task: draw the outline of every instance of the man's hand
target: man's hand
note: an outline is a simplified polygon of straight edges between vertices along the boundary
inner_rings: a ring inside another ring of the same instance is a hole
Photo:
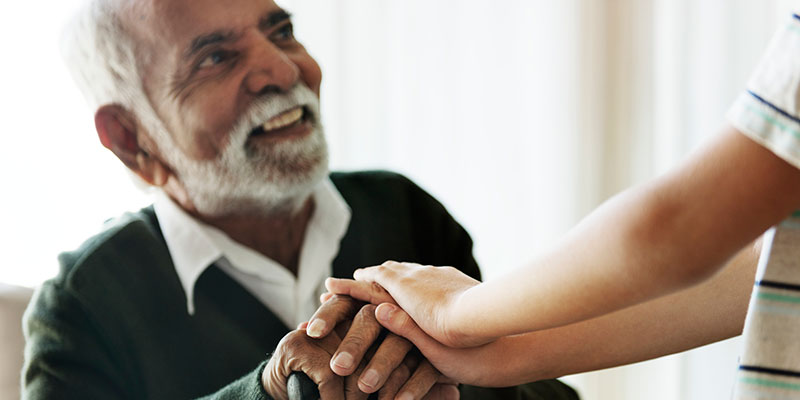
[[[287,400],[287,378],[294,371],[302,371],[306,374],[317,384],[321,397],[325,399],[339,400],[344,399],[344,382],[342,378],[331,371],[328,365],[331,356],[336,350],[341,341],[335,332],[321,340],[310,339],[303,330],[296,330],[286,335],[280,342],[261,375],[262,384],[266,392],[278,400]]]
[[[329,336],[344,337],[332,355],[329,369],[338,375],[347,377],[345,381],[348,387],[356,385],[360,393],[371,393],[379,391],[379,399],[393,399],[397,394],[408,395],[410,399],[458,399],[458,391],[453,381],[445,378],[426,360],[420,356],[406,339],[390,333],[380,342],[382,328],[375,318],[375,305],[366,305],[347,296],[339,296],[327,295],[322,298],[323,304],[312,317],[309,324],[303,324],[299,328],[308,328],[307,334],[325,340]]]

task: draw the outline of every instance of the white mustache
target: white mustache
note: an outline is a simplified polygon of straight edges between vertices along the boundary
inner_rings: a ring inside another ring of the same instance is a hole
[[[231,132],[231,144],[244,144],[252,130],[279,115],[287,111],[300,106],[305,107],[311,114],[311,123],[316,126],[319,122],[319,100],[314,92],[304,84],[299,83],[285,93],[276,93],[257,99],[241,117],[237,120]]]

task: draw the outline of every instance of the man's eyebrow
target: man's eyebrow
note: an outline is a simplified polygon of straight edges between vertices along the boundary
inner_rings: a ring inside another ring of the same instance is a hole
[[[184,53],[184,58],[189,58],[200,51],[205,47],[213,44],[229,42],[234,40],[239,36],[231,31],[217,31],[199,36],[193,39],[187,48]],[[278,10],[269,13],[259,21],[259,29],[267,29],[291,19],[291,14],[283,10]]]
[[[201,35],[193,39],[184,53],[184,58],[188,58],[199,52],[206,47],[214,44],[234,41],[239,35],[238,35],[231,31],[216,31],[207,34]]]
[[[261,19],[258,26],[262,29],[267,29],[275,26],[283,22],[291,19],[291,14],[286,11],[281,9],[271,12]]]

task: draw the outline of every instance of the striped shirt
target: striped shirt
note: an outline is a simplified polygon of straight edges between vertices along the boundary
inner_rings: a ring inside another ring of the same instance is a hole
[[[754,288],[744,329],[744,351],[741,358],[734,396],[737,400],[751,399],[800,400],[800,211],[765,234]],[[740,131],[794,166],[800,168],[800,15],[794,14],[789,22],[776,34],[748,84],[748,90],[740,95],[728,115],[730,122]]]

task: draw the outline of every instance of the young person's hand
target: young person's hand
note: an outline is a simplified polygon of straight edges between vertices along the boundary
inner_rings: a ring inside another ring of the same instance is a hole
[[[452,267],[437,267],[387,261],[383,265],[356,270],[354,274],[355,281],[344,279],[329,278],[326,282],[326,286],[331,293],[346,295],[375,304],[390,303],[399,305],[416,323],[425,332],[439,342],[450,347],[471,347],[489,342],[497,338],[475,336],[469,327],[474,318],[472,313],[461,306],[460,301],[467,291],[481,283]]]
[[[411,341],[437,370],[449,378],[462,383],[480,386],[511,386],[525,381],[518,378],[517,373],[509,373],[509,367],[515,366],[518,370],[528,373],[536,368],[537,362],[526,359],[526,364],[524,368],[518,363],[521,358],[515,356],[524,353],[520,350],[533,346],[523,344],[527,338],[523,335],[501,338],[493,342],[478,346],[466,348],[455,348],[444,345],[425,333],[404,310],[400,309],[397,305],[384,303],[378,306],[375,312],[378,322],[390,331]]]

